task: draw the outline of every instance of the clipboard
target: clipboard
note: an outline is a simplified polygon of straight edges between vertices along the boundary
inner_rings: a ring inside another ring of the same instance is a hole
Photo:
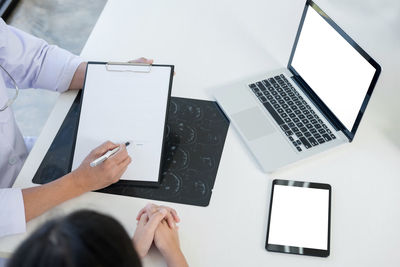
[[[81,110],[78,123],[78,127],[73,154],[72,170],[76,169],[90,152],[107,140],[117,143],[123,143],[128,141],[132,144],[126,148],[132,159],[132,162],[120,180],[128,180],[132,185],[157,186],[160,181],[163,162],[164,144],[166,133],[166,125],[171,94],[174,69],[174,65],[166,65],[135,63],[109,62],[88,62],[84,85],[82,92]]]

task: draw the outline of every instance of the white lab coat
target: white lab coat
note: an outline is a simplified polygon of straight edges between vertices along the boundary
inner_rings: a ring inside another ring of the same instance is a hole
[[[54,45],[49,45],[44,41],[5,24],[4,20],[0,19],[0,63],[11,75],[16,82],[20,89],[27,88],[42,88],[62,92],[67,90],[75,72],[82,59]],[[0,237],[2,236],[24,232],[26,227],[25,220],[25,213],[21,189],[10,189],[23,165],[28,153],[24,143],[23,138],[17,125],[11,107],[9,107],[5,110],[0,112]],[[8,98],[6,88],[14,88],[13,84],[5,72],[0,69],[0,105],[2,107],[7,102]]]

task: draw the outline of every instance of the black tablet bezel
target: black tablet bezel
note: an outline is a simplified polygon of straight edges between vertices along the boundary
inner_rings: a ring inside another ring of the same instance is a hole
[[[311,0],[307,0],[303,12],[288,63],[287,67],[293,75],[292,78],[295,82],[299,84],[302,89],[319,108],[336,129],[341,131],[348,137],[349,143],[353,140],[356,132],[371,96],[381,72],[381,66],[365,51],[348,35],[317,5]],[[298,41],[301,33],[303,24],[309,7],[313,9],[351,45],[363,57],[375,68],[375,72],[359,110],[358,114],[351,129],[347,129],[344,125],[320,98],[300,75],[292,65],[292,61],[296,50]]]
[[[168,96],[165,114],[164,127],[162,146],[160,157],[159,173],[158,177],[158,181],[155,182],[141,181],[123,180],[125,179],[118,180],[121,182],[129,182],[129,185],[136,186],[149,186],[156,187],[160,185],[162,176],[162,167],[164,163],[164,159],[163,157],[165,150],[165,142],[167,127],[168,116],[168,112],[170,104],[171,96],[172,86],[174,71],[174,65],[152,64],[152,66],[157,67],[168,67],[171,69],[170,76],[168,92]],[[105,65],[108,63],[106,62],[88,61],[86,68],[86,74],[90,64],[95,65]],[[70,166],[72,170],[73,156],[75,152],[75,148],[77,136],[77,133],[73,141],[74,142],[74,146],[72,150],[72,154]],[[80,111],[83,102],[84,96],[84,90],[86,82],[86,76],[85,74],[84,82],[82,90],[82,96],[80,106]],[[79,129],[80,115],[77,124]]]
[[[269,211],[267,232],[265,248],[269,251],[274,252],[303,255],[323,257],[328,257],[330,254],[330,239],[331,217],[331,186],[328,184],[318,183],[299,181],[285,180],[275,179],[272,183],[271,195]],[[268,244],[270,225],[272,205],[273,203],[274,189],[275,185],[279,185],[290,186],[311,188],[324,189],[329,190],[329,196],[328,219],[328,227],[327,250],[323,250],[311,248],[298,247],[292,246],[287,246],[272,244]]]

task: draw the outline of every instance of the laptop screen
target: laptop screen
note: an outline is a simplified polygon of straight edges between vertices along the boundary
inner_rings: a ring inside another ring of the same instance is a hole
[[[311,6],[308,7],[300,33],[297,37],[297,45],[292,53],[291,66],[295,71],[308,85],[312,90],[349,131],[356,132],[354,126],[359,113],[376,71],[375,67],[369,62],[369,56],[356,44],[346,35],[351,41],[347,40],[342,36],[344,32],[340,33],[332,26]],[[365,54],[363,56],[359,50]],[[326,14],[321,11],[321,14]]]

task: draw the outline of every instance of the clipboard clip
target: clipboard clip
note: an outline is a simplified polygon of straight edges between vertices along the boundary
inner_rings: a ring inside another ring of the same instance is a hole
[[[151,64],[143,63],[139,63],[121,62],[107,62],[105,65],[107,71],[123,72],[127,72],[146,73],[150,73],[151,71],[152,66]],[[130,68],[133,66],[140,67],[138,68]]]

